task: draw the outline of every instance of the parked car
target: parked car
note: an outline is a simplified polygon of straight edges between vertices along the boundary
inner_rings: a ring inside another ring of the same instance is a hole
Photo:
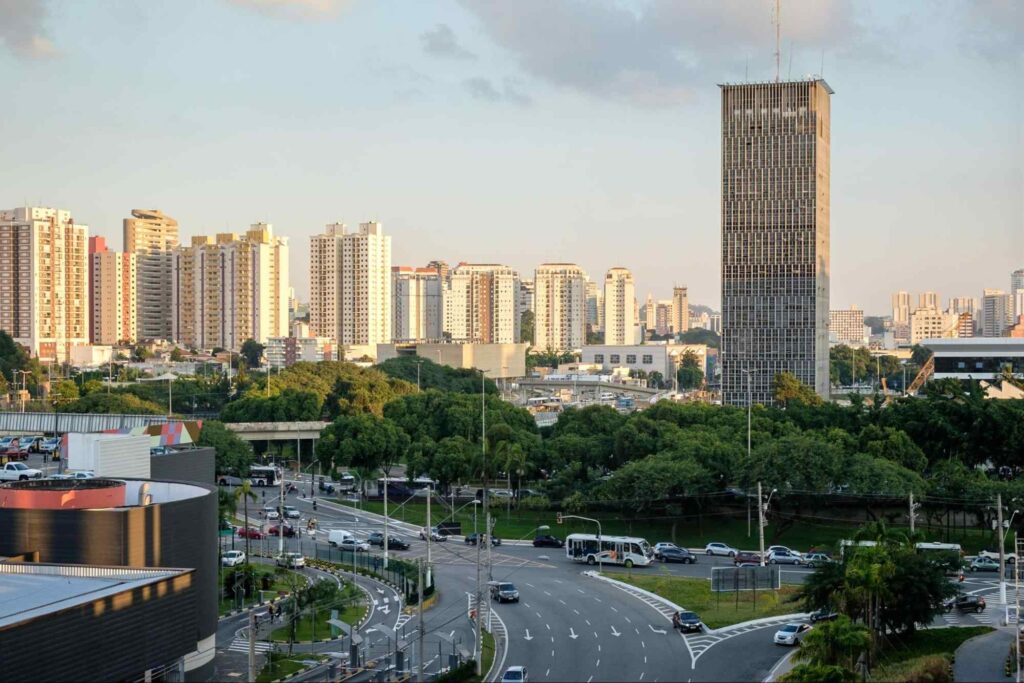
[[[57,457],[53,459],[59,459],[59,452],[61,441],[60,437],[48,437],[41,442],[39,446],[39,450],[44,453],[55,454]]]
[[[784,546],[778,545],[771,545],[765,552],[769,554],[773,552],[784,552],[797,557],[802,557],[802,553]]]
[[[799,565],[803,564],[803,560],[799,555],[795,555],[786,550],[777,550],[768,554],[767,563],[772,565],[779,564],[786,564]]]
[[[979,613],[985,610],[986,606],[986,602],[983,597],[975,595],[962,595],[946,600],[943,604],[947,612],[951,612],[954,608],[963,612],[972,612]]]
[[[11,436],[0,437],[0,452],[5,451],[16,438],[17,437]]]
[[[835,619],[838,617],[838,613],[830,608],[822,608],[810,613],[808,619],[812,624],[824,621],[830,621]]]
[[[671,548],[666,548],[661,549],[660,558],[661,562],[665,563],[670,562],[693,564],[697,561],[696,557],[692,552],[687,549],[679,548],[675,547]]]
[[[805,563],[808,567],[815,568],[835,562],[827,553],[819,552],[813,552],[805,555],[803,559]]]
[[[673,628],[678,629],[684,633],[691,632],[701,632],[703,629],[703,625],[698,615],[691,611],[681,611],[673,614],[672,620]]]
[[[249,527],[238,530],[238,536],[241,538],[247,538],[255,540],[259,540],[264,538],[265,534],[261,531],[257,529]]]
[[[490,594],[492,599],[500,603],[509,602],[519,602],[519,592],[513,584],[508,582],[492,582],[490,585]]]
[[[266,533],[270,536],[280,536],[282,527],[284,537],[294,537],[296,533],[293,527],[286,525],[281,526],[277,525],[270,527]]]
[[[774,643],[780,645],[798,646],[808,631],[812,628],[810,625],[801,623],[788,623],[778,630],[774,635]]]
[[[753,564],[760,567],[761,561],[759,554],[751,551],[741,551],[733,558],[734,564],[738,565],[749,564]]]
[[[10,460],[24,460],[28,458],[29,454],[29,448],[28,441],[23,439],[14,439],[7,448],[4,454]]]
[[[534,547],[548,547],[559,548],[564,547],[564,540],[558,538],[552,535],[547,534],[535,537],[533,544]]]
[[[366,542],[353,537],[349,537],[344,539],[336,545],[341,549],[356,552],[364,552],[370,550],[370,545]]]
[[[387,545],[389,550],[407,550],[410,548],[410,544],[406,541],[397,536],[389,535]]]
[[[506,499],[514,497],[514,493],[510,490],[506,489],[493,489],[488,492],[490,497],[495,498]]]
[[[969,570],[973,572],[978,571],[999,571],[999,562],[988,557],[978,556],[972,560],[969,566]]]
[[[43,474],[41,470],[30,468],[22,462],[7,462],[0,470],[0,480],[7,481],[13,481],[33,479],[41,479]]]
[[[233,567],[244,563],[246,558],[244,551],[238,550],[229,550],[222,555],[221,564],[226,567]]]
[[[277,566],[289,568],[301,568],[305,567],[305,562],[304,557],[301,553],[295,552],[286,552],[276,556],[276,562]]]
[[[999,551],[992,551],[985,549],[978,554],[979,557],[986,557],[998,561],[999,557]],[[1016,554],[1012,552],[1005,552],[1004,555],[1005,561],[1009,564],[1014,564],[1016,561]]]
[[[486,534],[482,534],[474,532],[474,533],[467,534],[464,540],[465,544],[472,545],[476,545],[478,537],[482,538],[486,543]],[[501,546],[501,539],[496,536],[491,536],[491,546]]]
[[[659,542],[654,545],[653,551],[655,559],[660,559],[660,551],[664,548],[679,548],[676,544],[668,542]]]
[[[45,437],[40,436],[31,436],[27,437],[23,437],[22,440],[23,445],[32,453],[36,453],[40,452],[40,446]]]
[[[707,555],[718,555],[733,558],[737,555],[739,551],[726,544],[718,542],[707,543],[705,550]]]
[[[523,666],[510,666],[503,675],[501,679],[501,683],[528,683],[528,677],[527,668]]]
[[[448,535],[435,526],[430,528],[429,532],[431,541],[436,542],[443,542],[448,540]],[[427,528],[422,528],[419,533],[420,540],[426,540],[427,536]]]

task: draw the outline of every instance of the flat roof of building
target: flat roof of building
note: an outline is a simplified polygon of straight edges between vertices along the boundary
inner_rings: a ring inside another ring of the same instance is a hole
[[[0,628],[96,600],[192,571],[188,569],[136,569],[132,568],[26,563],[0,563]]]
[[[931,350],[937,355],[943,355],[953,353],[967,353],[979,355],[1017,355],[1024,354],[1024,338],[998,337],[968,337],[962,338],[927,339],[922,341],[921,345]]]

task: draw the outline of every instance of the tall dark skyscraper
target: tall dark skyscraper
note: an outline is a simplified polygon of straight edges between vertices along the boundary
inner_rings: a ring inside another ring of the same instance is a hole
[[[721,86],[722,100],[722,374],[723,403],[747,405],[749,379],[754,403],[770,403],[776,374],[790,372],[825,398],[829,390],[830,165],[830,97],[833,91],[823,79]]]

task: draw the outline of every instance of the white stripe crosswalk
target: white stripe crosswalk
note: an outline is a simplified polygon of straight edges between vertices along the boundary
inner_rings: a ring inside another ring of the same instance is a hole
[[[234,652],[248,653],[249,649],[249,643],[247,639],[239,637],[234,639],[227,649]],[[267,653],[273,649],[272,643],[261,641],[256,641],[254,645],[255,652],[259,654]]]

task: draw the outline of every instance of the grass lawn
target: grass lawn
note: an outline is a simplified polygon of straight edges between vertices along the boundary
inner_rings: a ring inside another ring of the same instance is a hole
[[[493,635],[482,629],[481,632],[482,639],[481,654],[481,670],[485,677],[493,663],[495,652],[495,641]],[[476,683],[482,682],[482,677],[473,676],[470,680]]]
[[[276,596],[278,592],[286,592],[291,589],[283,574],[276,573],[275,567],[266,565],[251,563],[258,576],[271,576],[272,580],[269,591],[264,591],[264,596],[268,599]],[[219,613],[222,615],[239,607],[233,595],[232,597],[222,597],[219,604]],[[259,603],[259,594],[257,590],[252,597],[244,599],[244,608]],[[219,575],[220,585],[223,585],[223,578],[226,568],[222,567]],[[288,575],[296,573],[288,571]]]
[[[976,636],[992,631],[992,627],[982,626],[917,630],[912,636],[892,640],[886,648],[882,651],[878,665],[871,673],[869,680],[877,683],[899,682],[907,680],[910,673],[929,657],[939,656],[950,662],[957,648],[966,641]]]
[[[718,628],[758,618],[801,612],[799,603],[785,601],[796,593],[797,588],[784,586],[778,591],[758,591],[756,595],[752,592],[744,592],[736,593],[712,593],[710,580],[651,574],[634,571],[631,577],[624,573],[615,573],[615,578],[666,598],[680,606],[697,613],[705,625],[711,628]]]
[[[334,606],[325,606],[316,608],[315,629],[313,611],[311,610],[303,614],[298,621],[295,635],[296,641],[304,641],[317,640],[331,637],[331,625],[327,623],[331,616],[331,609],[337,609],[339,613],[338,617],[341,621],[354,626],[360,622],[365,612],[366,596],[360,589],[351,584],[347,584],[341,596],[341,602]],[[271,639],[275,641],[288,642],[291,636],[289,626],[283,625],[272,632]]]
[[[288,656],[275,653],[271,653],[267,663],[256,678],[257,683],[268,683],[288,675],[303,670],[307,665],[303,662],[314,660],[320,661],[324,658],[308,654]]]
[[[642,536],[650,542],[669,541],[688,547],[702,547],[711,541],[719,541],[744,549],[757,549],[756,516],[749,536],[746,515],[740,512],[740,517],[707,516],[701,521],[688,517],[675,522],[661,515],[628,519],[619,514],[605,516],[598,512],[586,513],[601,520],[603,534]],[[513,509],[509,515],[504,508],[492,508],[496,535],[507,540],[532,537],[539,525],[550,525],[552,534],[562,536],[576,532],[595,533],[594,524],[570,520],[557,526],[554,511],[518,511]],[[783,544],[804,551],[812,547],[836,551],[840,540],[849,538],[862,525],[824,525],[799,522],[779,532],[777,524],[769,523],[765,530],[766,545]],[[953,531],[947,537],[941,529],[924,529],[928,540],[959,543],[969,555],[994,543],[992,532],[984,530]],[[389,517],[419,526],[426,526],[425,504],[420,497],[405,503],[389,501]],[[468,505],[456,514],[455,521],[461,522],[463,533],[473,532],[473,505]],[[452,520],[445,508],[435,504],[431,510],[432,524]],[[383,502],[365,500],[359,507],[371,512],[383,514]],[[481,515],[477,520],[477,528],[482,530],[484,523]],[[894,530],[909,532],[908,528],[893,526]],[[339,504],[352,505],[349,501],[339,500]]]

